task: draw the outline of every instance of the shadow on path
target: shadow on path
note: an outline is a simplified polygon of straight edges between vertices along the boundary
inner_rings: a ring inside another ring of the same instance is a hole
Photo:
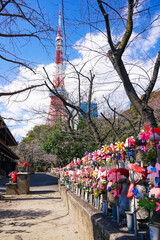
[[[68,213],[63,215],[48,219],[44,220],[44,219],[46,216],[51,214],[51,212],[49,209],[48,211],[44,210],[17,210],[11,209],[9,210],[0,210],[0,226],[1,228],[6,225],[11,225],[19,228],[17,229],[19,230],[14,229],[8,230],[0,230],[0,233],[5,232],[5,234],[9,234],[20,233],[24,232],[29,233],[29,232],[23,229],[20,228],[22,227],[31,227],[31,226],[39,224],[39,223],[50,222],[60,219],[67,216],[68,214]],[[33,221],[36,220],[35,222]]]
[[[13,219],[16,223],[17,217],[18,219],[19,220],[28,220],[33,219],[42,218],[51,213],[51,211],[39,210],[41,211],[33,210],[17,210],[12,209],[8,210],[0,210],[0,220],[5,219]]]
[[[39,210],[17,210],[12,209],[8,210],[0,210],[0,223],[1,229],[2,229],[2,226],[9,225],[11,225],[17,227],[23,227],[27,226],[30,227],[33,225],[35,225],[36,224],[32,222],[28,222],[28,220],[30,221],[40,219],[38,220],[42,219],[51,213],[51,211]],[[27,231],[23,229],[23,230],[19,228],[18,230],[15,229],[5,230],[0,230],[0,233],[5,232],[5,234],[9,234],[18,233],[27,232]]]

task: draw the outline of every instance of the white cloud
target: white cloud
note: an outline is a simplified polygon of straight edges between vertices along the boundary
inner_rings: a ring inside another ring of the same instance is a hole
[[[150,30],[148,33],[148,34],[145,41],[143,43],[143,47],[145,51],[147,51],[152,47],[150,46],[154,47],[160,37],[160,29],[159,31],[160,25],[160,15],[156,16],[155,16],[154,21]],[[155,19],[156,19],[158,20],[155,21]]]
[[[43,86],[44,87],[39,87],[25,92],[8,97],[0,97],[0,101],[3,106],[1,114],[5,119],[9,119],[8,121],[6,120],[7,125],[11,127],[16,124],[15,129],[14,127],[13,133],[18,137],[24,137],[28,130],[35,125],[41,124],[45,123],[46,113],[48,109],[50,101],[49,94],[47,87]],[[18,90],[23,89],[32,85],[43,84],[46,77],[42,68],[44,66],[40,65],[35,69],[37,75],[28,70],[24,68],[20,68],[19,73],[16,78],[9,84],[2,87],[1,91],[8,92],[12,92]],[[51,79],[53,78],[53,71],[55,64],[51,64],[46,66],[45,67],[47,72]],[[22,120],[21,122],[17,122],[11,119]]]

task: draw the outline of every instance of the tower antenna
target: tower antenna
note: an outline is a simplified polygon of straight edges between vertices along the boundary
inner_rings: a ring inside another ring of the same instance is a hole
[[[53,88],[52,86],[53,91],[55,91],[61,96],[65,99],[67,98],[67,93],[64,87],[64,82],[63,63],[62,53],[63,49],[63,37],[61,33],[61,12],[59,9],[58,26],[58,32],[56,36],[56,54],[55,58],[56,70],[55,76],[53,80]],[[47,125],[51,125],[51,126],[58,122],[59,119],[65,120],[66,119],[65,110],[63,104],[63,102],[56,96],[52,93],[50,93],[50,98],[51,100],[48,114],[46,122]],[[60,4],[59,7],[60,9]]]

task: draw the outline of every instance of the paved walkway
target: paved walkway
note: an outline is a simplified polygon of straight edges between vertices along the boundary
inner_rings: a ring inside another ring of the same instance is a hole
[[[30,194],[26,195],[18,195],[10,196],[4,195],[0,200],[0,239],[5,240],[65,240],[82,240],[79,235],[78,231],[76,229],[61,200],[61,198],[57,188],[57,179],[47,174],[42,173],[39,173],[31,175],[31,183]],[[4,179],[0,181],[0,193],[5,193],[5,183],[9,181]]]

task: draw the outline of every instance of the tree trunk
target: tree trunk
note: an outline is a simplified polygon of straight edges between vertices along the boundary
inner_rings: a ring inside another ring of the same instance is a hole
[[[143,123],[148,123],[148,124],[150,127],[151,128],[157,127],[157,123],[154,115],[154,111],[151,107],[147,105],[148,106],[144,107],[142,105],[142,109],[140,109],[141,114],[140,114],[142,118]]]
[[[130,80],[127,72],[123,62],[121,58],[119,57],[117,53],[115,54],[110,53],[108,55],[116,71],[123,83],[124,88],[127,95],[134,107],[141,117],[143,122],[144,123],[148,123],[148,125],[152,128],[157,126],[156,120],[155,118],[153,109],[146,104],[148,103],[143,103],[141,99],[138,96]]]

